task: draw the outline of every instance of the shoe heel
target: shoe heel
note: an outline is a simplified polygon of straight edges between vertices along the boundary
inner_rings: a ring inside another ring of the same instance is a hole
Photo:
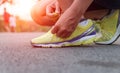
[[[111,40],[114,40],[111,44],[115,42],[120,36],[120,23],[115,34],[113,39]]]
[[[115,34],[111,40],[102,42],[95,42],[96,44],[101,45],[111,45],[112,44],[119,38],[120,34],[120,23],[117,29]]]
[[[117,29],[117,31],[120,35],[120,23]]]

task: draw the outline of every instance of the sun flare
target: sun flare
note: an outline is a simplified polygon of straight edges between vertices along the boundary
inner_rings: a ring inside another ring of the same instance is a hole
[[[13,0],[14,2],[14,4],[10,5],[12,4],[6,3],[3,5],[1,6],[6,7],[7,7],[8,12],[9,12],[14,15],[16,15],[23,19],[31,19],[30,16],[31,7],[34,5],[37,0]],[[3,12],[2,10],[1,12]]]

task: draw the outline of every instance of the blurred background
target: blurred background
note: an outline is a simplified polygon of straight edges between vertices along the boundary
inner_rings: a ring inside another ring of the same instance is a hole
[[[49,30],[51,28],[49,27],[41,26],[34,22],[31,17],[30,14],[31,7],[38,1],[40,0],[0,0],[0,32],[45,32]]]

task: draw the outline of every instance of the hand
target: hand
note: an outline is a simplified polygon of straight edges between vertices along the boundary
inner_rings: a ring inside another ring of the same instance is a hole
[[[77,14],[73,14],[65,12],[65,14],[64,12],[62,16],[61,14],[61,16],[53,27],[52,29],[52,33],[57,35],[58,37],[65,38],[69,37],[75,29],[78,23],[79,19],[80,18],[75,15]]]
[[[57,35],[58,37],[65,38],[69,37],[73,32],[76,28],[78,23],[85,12],[89,6],[93,1],[94,0],[74,0],[70,7],[64,12],[53,27],[52,29],[52,33]],[[58,0],[60,1],[62,0]]]
[[[58,18],[59,17],[61,12],[60,9],[59,2],[58,4],[57,0],[54,0],[53,2],[48,5],[47,4],[46,11],[46,15],[52,18]]]

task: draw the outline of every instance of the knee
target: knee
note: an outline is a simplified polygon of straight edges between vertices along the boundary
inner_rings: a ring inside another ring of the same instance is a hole
[[[48,1],[44,2],[39,2],[32,7],[31,12],[31,16],[32,18],[37,24],[45,26],[50,26],[54,25],[57,20],[54,20],[47,16],[46,15],[46,7],[49,2],[49,1],[52,1],[50,0],[47,2]]]

